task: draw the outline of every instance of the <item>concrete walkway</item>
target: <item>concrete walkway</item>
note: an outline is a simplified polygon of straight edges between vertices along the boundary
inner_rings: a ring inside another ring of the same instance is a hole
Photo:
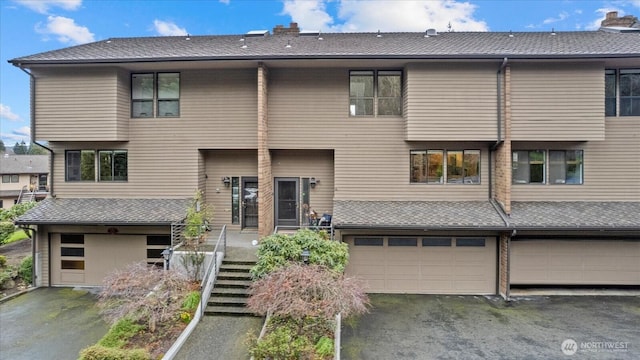
[[[51,359],[78,359],[80,350],[94,344],[108,332],[109,327],[101,318],[95,305],[97,297],[86,289],[58,288],[39,288],[4,302],[0,303],[0,359],[14,360]]]
[[[204,316],[174,358],[176,360],[196,360],[200,359],[221,360],[245,360],[250,358],[247,344],[248,334],[259,335],[263,322],[263,318],[253,317],[211,316]],[[257,247],[252,245],[252,241],[258,239],[257,233],[249,233],[227,232],[227,248],[226,259],[241,260],[256,260]],[[207,238],[207,243],[214,245],[219,235],[214,232]]]

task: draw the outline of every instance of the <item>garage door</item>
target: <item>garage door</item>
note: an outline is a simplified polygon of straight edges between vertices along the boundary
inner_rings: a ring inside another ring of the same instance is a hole
[[[375,293],[454,294],[496,294],[496,238],[472,237],[380,237],[373,236],[363,237],[355,236],[345,239],[349,246],[350,257],[346,272],[349,276],[356,276],[366,281],[368,292]]]
[[[511,285],[640,285],[640,241],[616,241],[598,240],[580,241],[558,240],[527,240],[527,241],[511,241]]]
[[[102,284],[104,276],[115,269],[123,267],[133,262],[145,260],[147,255],[146,235],[113,235],[91,234],[52,234],[51,241],[51,285],[93,286]]]

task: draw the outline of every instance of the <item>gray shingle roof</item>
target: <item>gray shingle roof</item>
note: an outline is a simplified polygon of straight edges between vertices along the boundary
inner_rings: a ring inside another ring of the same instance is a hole
[[[0,174],[44,174],[49,173],[49,155],[10,155],[6,154],[1,156],[0,157]]]
[[[16,224],[34,225],[45,224],[73,224],[96,225],[168,225],[174,222],[180,222],[185,218],[187,208],[190,203],[191,199],[113,199],[91,198],[47,198],[16,220]]]
[[[382,33],[380,38],[374,33],[322,33],[322,41],[315,36],[270,35],[262,37],[247,37],[241,42],[242,35],[197,36],[159,37],[115,38],[17,58],[9,61],[16,65],[67,63],[106,63],[115,62],[246,59],[293,59],[316,58],[332,59],[343,58],[501,58],[555,58],[632,57],[640,56],[640,33],[620,33],[601,31],[586,31],[582,32],[559,32],[553,35],[549,32],[460,32],[442,33],[436,36],[425,37],[423,33]]]
[[[512,202],[511,209],[510,224],[517,229],[553,230],[557,229],[576,230],[640,230],[640,202],[577,202]]]
[[[424,229],[471,230],[507,230],[506,224],[489,201],[462,201],[458,202],[442,201],[368,201],[337,200],[334,203],[334,211],[332,222],[336,228]]]

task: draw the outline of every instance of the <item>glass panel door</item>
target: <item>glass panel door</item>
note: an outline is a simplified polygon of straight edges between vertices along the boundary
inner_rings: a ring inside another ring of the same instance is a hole
[[[276,207],[275,212],[277,225],[288,226],[299,226],[299,213],[298,209],[299,199],[299,178],[275,178],[275,201]]]
[[[242,228],[258,228],[258,183],[257,178],[242,178],[242,197],[243,218]]]

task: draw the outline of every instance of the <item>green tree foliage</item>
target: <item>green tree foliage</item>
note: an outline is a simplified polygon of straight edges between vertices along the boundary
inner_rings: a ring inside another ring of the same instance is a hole
[[[28,150],[28,154],[31,155],[47,155],[48,153],[48,151],[46,149],[39,145],[35,143],[31,143]]]
[[[6,150],[6,148],[4,143],[1,139],[0,142],[0,152],[5,152]]]
[[[28,148],[24,141],[24,140],[20,143],[16,142],[16,143],[13,148],[14,154],[19,155],[23,155],[28,153]]]
[[[36,205],[36,202],[28,202],[26,203],[16,204],[9,209],[0,209],[0,244],[2,244],[17,230],[14,224],[14,220],[18,217],[22,215],[28,210],[32,208]]]
[[[318,232],[307,229],[302,229],[291,235],[279,234],[270,235],[262,239],[258,248],[258,261],[255,267],[252,268],[251,273],[254,279],[261,278],[272,272],[293,262],[302,262],[301,254],[305,249],[310,251],[309,263],[312,264],[322,265],[334,271],[341,273],[344,271],[348,261],[348,248],[347,244],[341,242],[329,240],[328,236],[326,232]]]

